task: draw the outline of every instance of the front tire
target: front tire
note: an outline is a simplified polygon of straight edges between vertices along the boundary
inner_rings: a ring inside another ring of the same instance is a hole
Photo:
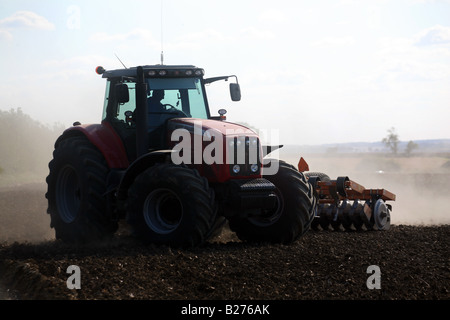
[[[316,202],[311,185],[307,181],[304,175],[291,165],[283,161],[278,161],[279,169],[276,174],[263,176],[268,180],[272,182],[276,187],[277,204],[275,208],[258,216],[245,218],[234,217],[229,220],[231,230],[235,232],[240,239],[246,241],[281,243],[287,244],[291,243],[304,234],[310,227],[311,222],[314,217],[314,210]]]
[[[202,244],[210,234],[215,221],[214,194],[205,178],[200,176],[197,170],[172,164],[158,164],[141,173],[129,189],[127,204],[127,221],[132,228],[135,235],[145,243],[165,244],[174,247],[193,247]]]

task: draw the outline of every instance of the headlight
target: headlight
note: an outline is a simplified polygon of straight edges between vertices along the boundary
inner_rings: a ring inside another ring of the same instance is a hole
[[[254,174],[255,173],[259,170],[259,165],[257,164],[252,164],[251,166],[251,170]]]
[[[233,171],[236,175],[237,174],[240,172],[240,166],[238,165],[234,165],[233,167]]]

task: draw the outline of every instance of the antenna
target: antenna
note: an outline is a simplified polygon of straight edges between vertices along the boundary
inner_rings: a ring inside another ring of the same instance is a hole
[[[116,54],[115,55],[116,57],[126,70],[127,69],[128,69]]]
[[[161,33],[161,65],[164,65],[164,59],[163,42],[163,0],[161,0],[161,27],[160,25]]]

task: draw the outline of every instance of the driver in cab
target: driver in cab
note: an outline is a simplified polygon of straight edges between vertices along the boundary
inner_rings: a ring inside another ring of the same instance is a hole
[[[165,107],[161,102],[164,99],[165,95],[165,91],[163,90],[153,90],[152,95],[148,100],[148,111],[151,112],[163,112],[167,111]]]

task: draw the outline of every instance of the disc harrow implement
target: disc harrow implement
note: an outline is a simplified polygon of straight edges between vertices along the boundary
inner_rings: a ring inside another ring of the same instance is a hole
[[[385,189],[368,189],[346,176],[339,177],[335,180],[330,179],[328,175],[318,172],[305,172],[308,167],[301,158],[299,165],[299,171],[303,172],[306,177],[312,186],[317,200],[317,204],[314,218],[310,227],[314,230],[333,230],[337,231],[386,230],[390,229],[392,205],[385,202],[395,201],[396,195]]]

